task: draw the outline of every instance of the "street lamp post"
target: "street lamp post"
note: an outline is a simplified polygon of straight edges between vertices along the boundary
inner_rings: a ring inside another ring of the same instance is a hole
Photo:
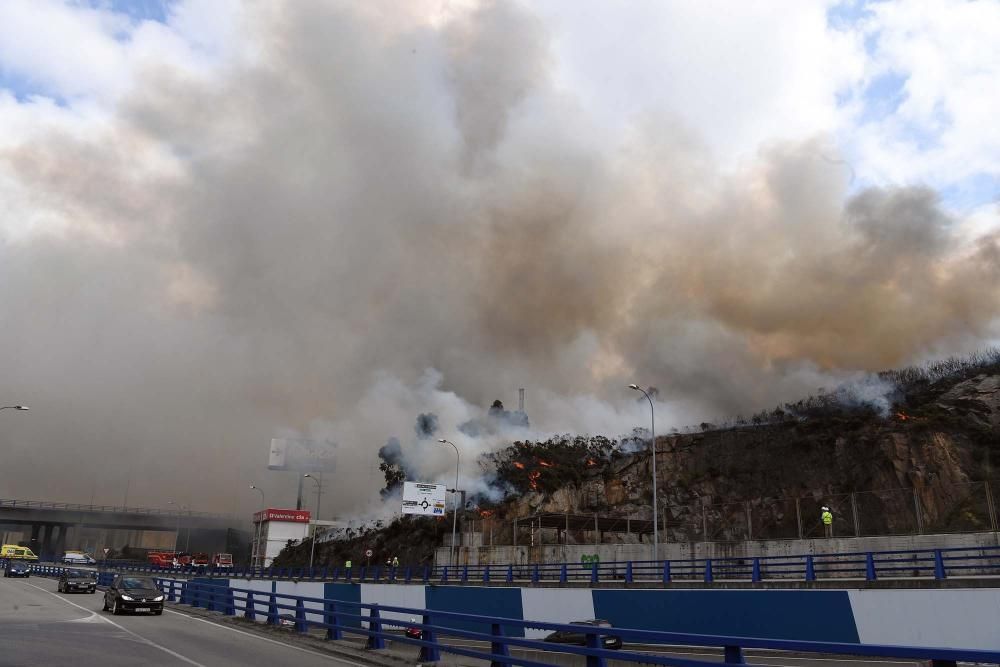
[[[0,410],[11,409],[19,411],[27,411],[30,409],[28,406],[20,405],[15,405],[11,406],[4,406],[0,407]]]
[[[318,479],[307,472],[303,477],[308,478],[317,483],[317,500],[316,515],[313,522],[318,522],[319,518],[321,497],[322,493],[322,473]],[[311,541],[311,545],[309,567],[312,571],[314,557],[316,538],[316,534],[318,527],[318,523],[314,523]]]
[[[177,550],[179,534],[180,520],[180,515],[181,511],[186,507],[182,505],[178,505],[173,501],[168,499],[167,504],[170,505],[174,505],[178,507],[178,512],[176,517],[175,532],[175,536],[173,552],[175,561],[177,558]]]
[[[452,445],[456,452],[456,466],[455,485],[453,491],[454,496],[453,519],[453,526],[450,552],[449,565],[454,566],[455,562],[456,530],[457,526],[458,496],[459,471],[460,465],[460,452],[456,445],[448,440],[444,439],[439,439],[439,443]]]
[[[254,542],[251,557],[251,569],[256,567],[259,554],[259,543],[260,537],[259,532],[263,520],[256,522],[254,533]],[[260,488],[255,485],[251,484],[250,489],[255,490],[260,493],[261,499],[261,511],[263,512],[266,503],[264,493]]]
[[[641,392],[647,399],[649,403],[651,411],[651,447],[652,469],[652,494],[653,516],[653,560],[658,562],[658,514],[657,491],[656,454],[654,410],[652,399],[647,392],[635,384],[630,384],[629,388]]]

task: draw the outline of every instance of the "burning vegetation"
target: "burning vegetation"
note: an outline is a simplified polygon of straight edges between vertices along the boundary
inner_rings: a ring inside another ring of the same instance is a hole
[[[545,493],[551,493],[564,486],[580,484],[594,469],[632,449],[635,437],[620,441],[601,436],[591,437],[565,435],[538,442],[518,441],[503,449],[483,456],[479,462],[485,475],[493,478],[489,486],[505,497],[531,491]]]

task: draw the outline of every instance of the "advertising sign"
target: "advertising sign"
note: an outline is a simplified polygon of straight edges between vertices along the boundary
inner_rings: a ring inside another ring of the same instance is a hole
[[[268,508],[268,509],[255,513],[254,518],[255,524],[264,521],[289,522],[296,523],[309,523],[311,516],[309,510],[281,509]]]
[[[404,482],[402,508],[402,514],[410,514],[434,516],[441,516],[445,514],[446,485],[442,485],[411,482]]]
[[[316,440],[301,438],[276,438],[271,440],[269,455],[268,469],[303,472],[333,472],[335,468],[335,459],[337,444],[328,440]]]

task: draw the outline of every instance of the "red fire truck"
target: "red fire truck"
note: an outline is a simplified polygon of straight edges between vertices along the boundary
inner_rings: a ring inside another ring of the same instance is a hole
[[[213,555],[212,564],[215,569],[231,569],[233,566],[233,558],[231,553],[217,553]]]
[[[164,568],[169,568],[173,566],[174,552],[170,551],[152,551],[147,554],[147,561],[152,565]]]

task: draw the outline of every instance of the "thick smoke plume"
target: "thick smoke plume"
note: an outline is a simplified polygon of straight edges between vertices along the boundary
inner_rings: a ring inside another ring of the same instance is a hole
[[[628,383],[654,383],[659,389],[657,424],[666,428],[769,407],[849,377],[942,353],[969,350],[993,334],[1000,307],[1000,245],[997,238],[963,239],[933,192],[921,187],[874,189],[847,196],[847,176],[824,137],[797,145],[773,145],[735,172],[719,169],[700,139],[666,115],[648,114],[618,137],[594,131],[586,109],[553,82],[550,39],[528,10],[515,3],[491,3],[431,19],[398,4],[267,2],[248,10],[240,29],[254,49],[203,78],[161,64],[142,72],[142,83],[86,137],[53,126],[0,151],[0,216],[37,222],[37,232],[7,237],[0,246],[0,372],[6,399],[32,405],[31,415],[2,416],[0,496],[121,503],[127,477],[136,478],[129,504],[163,505],[170,499],[204,509],[249,511],[257,501],[247,484],[264,485],[270,505],[294,499],[294,475],[265,471],[269,438],[295,433],[333,438],[340,444],[339,470],[323,493],[329,514],[346,514],[369,503],[382,485],[376,453],[388,437],[412,437],[414,476],[445,480],[454,470],[454,451],[435,440],[449,437],[463,448],[463,476],[477,478],[476,455],[514,438],[578,432],[618,437],[649,420]],[[490,430],[458,427],[487,423],[492,399],[513,400],[518,387],[528,387],[528,421]]]

